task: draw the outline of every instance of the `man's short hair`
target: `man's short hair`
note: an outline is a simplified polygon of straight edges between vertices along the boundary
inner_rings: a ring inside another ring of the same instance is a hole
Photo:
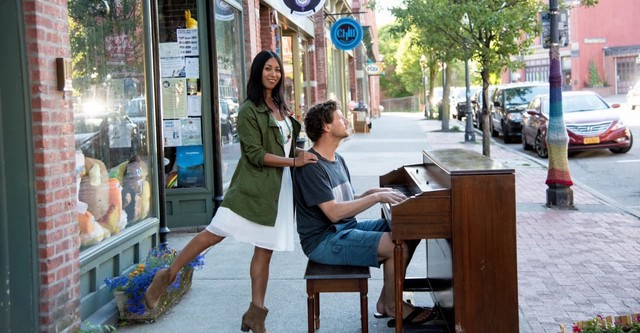
[[[332,122],[334,112],[340,108],[339,103],[334,100],[327,100],[327,101],[316,104],[307,111],[304,122],[306,135],[313,142],[315,142],[322,136],[324,125]]]

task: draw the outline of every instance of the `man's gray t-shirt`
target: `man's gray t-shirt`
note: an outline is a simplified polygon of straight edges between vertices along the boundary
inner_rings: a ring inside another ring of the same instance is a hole
[[[355,217],[346,218],[335,224],[328,219],[317,204],[333,200],[340,202],[350,201],[354,200],[354,191],[351,185],[349,172],[343,158],[337,153],[335,163],[325,159],[312,149],[308,151],[316,154],[319,161],[315,164],[309,164],[303,167],[296,168],[294,174],[294,195],[296,207],[297,223],[297,228],[304,253],[308,255],[323,240],[337,229],[351,228],[357,224]]]

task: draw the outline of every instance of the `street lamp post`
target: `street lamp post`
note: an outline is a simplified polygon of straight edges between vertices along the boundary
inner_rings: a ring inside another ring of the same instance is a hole
[[[469,63],[468,44],[465,40],[465,79],[466,93],[465,116],[466,120],[465,133],[465,142],[475,142],[475,133],[473,127],[471,100],[470,82]],[[463,24],[468,25],[470,24],[469,18],[466,12],[462,19]]]

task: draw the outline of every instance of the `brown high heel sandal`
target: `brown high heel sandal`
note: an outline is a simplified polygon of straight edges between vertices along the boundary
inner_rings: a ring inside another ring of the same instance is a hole
[[[247,332],[250,330],[254,333],[268,333],[265,327],[265,319],[268,313],[268,309],[258,307],[252,303],[250,303],[249,309],[243,314],[242,319],[241,329],[243,332]]]

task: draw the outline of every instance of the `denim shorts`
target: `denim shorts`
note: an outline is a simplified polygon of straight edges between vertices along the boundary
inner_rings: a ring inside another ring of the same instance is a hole
[[[340,224],[336,225],[336,231],[320,243],[317,246],[308,256],[312,261],[324,264],[381,267],[377,254],[380,239],[384,232],[390,232],[390,228],[385,219],[379,219],[377,220],[367,220],[357,223],[355,228],[342,229]]]

